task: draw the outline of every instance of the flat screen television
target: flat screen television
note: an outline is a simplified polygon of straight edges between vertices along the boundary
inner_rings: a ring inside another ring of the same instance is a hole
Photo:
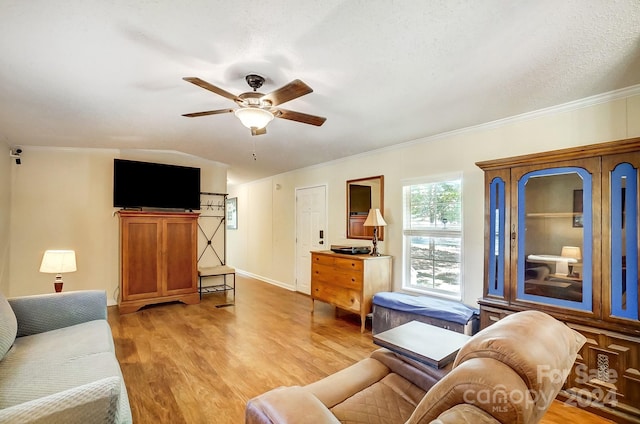
[[[188,167],[136,161],[118,159],[114,159],[113,207],[132,208],[152,208],[196,210],[200,209],[200,168]]]

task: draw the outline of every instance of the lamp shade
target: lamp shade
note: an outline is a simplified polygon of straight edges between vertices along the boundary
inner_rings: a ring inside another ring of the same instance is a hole
[[[376,227],[381,226],[386,226],[387,224],[383,217],[382,217],[381,213],[379,209],[375,208],[376,209],[370,209],[367,217],[364,223],[363,222],[363,226],[372,226]]]
[[[576,260],[579,261],[582,259],[581,255],[581,251],[580,247],[572,246],[563,246],[561,252],[561,256],[567,258],[571,258]]]
[[[71,250],[46,250],[43,256],[41,265],[39,271],[43,273],[53,273],[58,274],[77,271],[76,262],[75,251]]]
[[[234,112],[236,117],[239,119],[244,126],[250,129],[261,129],[265,127],[270,121],[274,119],[274,115],[267,110],[255,107],[246,107],[238,109]]]

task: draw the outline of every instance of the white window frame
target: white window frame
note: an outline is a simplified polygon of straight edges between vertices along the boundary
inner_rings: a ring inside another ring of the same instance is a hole
[[[414,292],[461,301],[464,293],[464,280],[463,276],[464,262],[463,251],[464,253],[464,233],[463,229],[464,217],[463,180],[461,172],[434,176],[430,176],[402,181],[403,223],[403,270],[402,289],[405,291]],[[412,285],[411,276],[411,235],[424,235],[430,237],[455,237],[460,239],[460,256],[459,271],[460,281],[458,293],[430,288],[419,287]],[[431,229],[427,230],[419,230],[408,228],[409,218],[409,209],[407,203],[407,195],[406,191],[408,187],[423,184],[437,183],[460,180],[460,230]]]

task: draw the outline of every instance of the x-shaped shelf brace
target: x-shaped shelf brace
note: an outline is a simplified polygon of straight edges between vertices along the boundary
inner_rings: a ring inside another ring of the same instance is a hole
[[[202,250],[198,258],[198,263],[205,253],[206,253],[207,249],[211,249],[211,250],[215,255],[218,259],[221,265],[224,265],[225,263],[213,246],[212,241],[218,231],[222,226],[225,220],[225,216],[200,216],[200,218],[215,218],[219,219],[218,224],[212,234],[208,236],[205,231],[198,221],[198,227],[203,235],[207,241],[207,243]]]
[[[211,218],[219,220],[212,234],[208,235],[201,223],[199,219],[198,224],[198,228],[208,243],[203,248],[198,257],[197,261],[200,262],[205,253],[209,250],[215,255],[221,265],[225,265],[226,257],[225,255],[221,256],[216,250],[212,241],[220,229],[224,227],[225,220],[226,196],[225,194],[213,193],[201,193],[202,196],[213,196],[222,197],[222,200],[207,199],[206,201],[202,200],[200,207],[201,213],[200,218]],[[223,215],[215,215],[216,212],[221,212]],[[214,215],[207,215],[207,213],[214,213]]]

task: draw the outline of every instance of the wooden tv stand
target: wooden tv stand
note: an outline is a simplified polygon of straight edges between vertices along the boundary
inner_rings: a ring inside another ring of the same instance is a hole
[[[200,302],[197,284],[198,279],[197,266],[197,221],[199,213],[182,213],[118,211],[120,222],[120,288],[119,313],[124,314],[134,312],[147,305],[175,301],[179,301],[188,304],[196,304]]]

